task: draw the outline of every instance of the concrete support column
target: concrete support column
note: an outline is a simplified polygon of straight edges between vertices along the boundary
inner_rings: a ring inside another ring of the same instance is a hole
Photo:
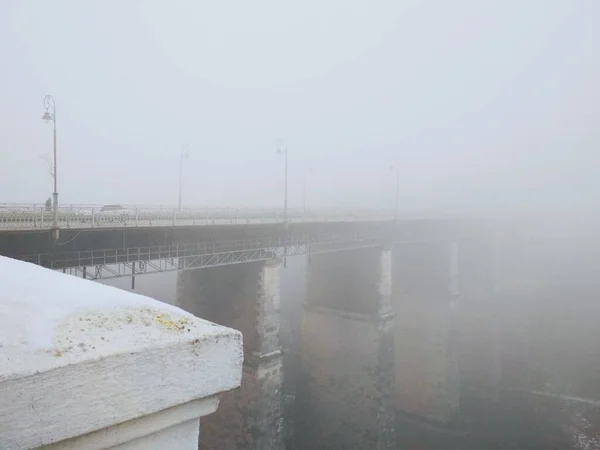
[[[496,323],[499,352],[501,382],[503,390],[524,390],[540,388],[542,384],[535,386],[529,384],[535,381],[535,356],[541,352],[531,350],[531,326],[535,321],[537,297],[537,291],[543,284],[542,274],[538,272],[544,260],[535,260],[531,243],[526,239],[514,237],[510,239],[497,240],[494,247],[494,295],[497,315],[494,321]],[[546,317],[540,321],[551,330],[553,322]],[[544,310],[549,311],[548,302],[543,302]],[[557,331],[554,327],[551,331],[551,336],[555,336]]]
[[[254,262],[180,272],[178,282],[177,305],[199,317],[234,328],[243,333],[244,363],[241,387],[222,396],[220,411],[203,421],[201,449],[244,449],[277,450],[283,448],[281,398],[282,376],[282,355],[279,337],[280,320],[279,259],[265,262]]]
[[[404,419],[435,422],[439,424],[449,424],[456,418],[459,410],[459,378],[456,333],[456,316],[458,305],[458,244],[454,242],[428,242],[397,246],[394,250],[394,260],[392,306],[396,314],[395,339],[396,389],[395,406]]]
[[[501,377],[500,318],[495,288],[496,270],[494,243],[488,237],[465,240],[461,244],[461,261],[460,268],[461,302],[459,310],[459,359],[461,378],[461,400],[463,413],[472,416],[476,416],[487,410],[490,402],[498,402]]]
[[[296,435],[300,448],[339,449],[352,448],[395,449],[394,414],[393,400],[394,384],[393,315],[390,307],[391,267],[391,249],[371,248],[309,256],[307,294],[302,323],[301,340],[302,369],[297,398]]]

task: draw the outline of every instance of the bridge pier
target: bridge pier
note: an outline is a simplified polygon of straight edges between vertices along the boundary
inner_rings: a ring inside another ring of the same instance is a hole
[[[461,295],[461,305],[458,318],[459,334],[459,360],[461,376],[461,398],[462,410],[466,415],[475,417],[487,410],[490,404],[498,401],[501,376],[501,357],[500,338],[501,326],[495,286],[498,268],[495,262],[494,242],[487,237],[471,239],[463,242],[461,248],[461,269],[460,273]]]
[[[302,321],[301,342],[302,371],[297,394],[296,435],[300,448],[340,449],[345,448],[395,449],[393,393],[394,387],[393,313],[390,308],[391,267],[392,257],[390,248],[370,248],[309,256],[306,302]]]
[[[428,242],[397,246],[394,250],[392,307],[396,315],[396,324],[394,330],[396,369],[395,374],[395,405],[402,418],[420,421],[424,420],[446,426],[455,420],[459,411],[459,377],[456,332],[456,314],[458,306],[458,245],[454,242]]]
[[[283,378],[281,345],[279,339],[280,311],[279,273],[281,262],[275,259],[265,262],[261,261],[179,272],[177,290],[177,305],[201,318],[239,330],[243,336],[244,362],[241,387],[222,395],[219,411],[203,422],[201,448],[209,450],[234,449],[278,450],[283,448],[281,395]]]

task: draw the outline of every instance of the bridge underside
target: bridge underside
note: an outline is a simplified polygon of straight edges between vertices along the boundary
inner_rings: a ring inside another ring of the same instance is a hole
[[[0,255],[36,262],[48,267],[53,267],[52,261],[69,259],[73,260],[72,254],[68,259],[63,256],[68,253],[111,250],[132,253],[134,249],[183,245],[231,242],[245,242],[257,239],[316,239],[324,237],[333,237],[346,239],[359,237],[387,239],[398,241],[417,239],[443,239],[449,235],[459,233],[465,224],[455,220],[411,220],[397,223],[393,222],[341,222],[282,224],[194,226],[98,229],[60,229],[60,239],[54,243],[50,231],[10,231],[0,232]],[[63,267],[78,267],[77,263],[73,262]]]
[[[381,232],[389,230],[389,223],[368,224],[354,223],[316,223],[314,224],[296,224],[287,228],[281,224],[194,226],[165,227],[94,229],[61,229],[59,241],[53,243],[50,231],[10,231],[0,232],[0,254],[11,257],[26,255],[106,249],[119,249],[137,247],[165,246],[203,242],[214,242],[272,237],[283,237],[290,234],[330,234],[334,231],[340,233]]]

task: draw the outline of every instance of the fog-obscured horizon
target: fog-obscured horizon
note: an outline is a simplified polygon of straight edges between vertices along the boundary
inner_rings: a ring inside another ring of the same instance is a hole
[[[282,202],[283,159],[275,153],[275,139],[284,137],[289,148],[290,207],[302,207],[305,175],[308,208],[357,207],[392,208],[395,202],[395,169],[399,168],[401,206],[406,209],[451,207],[478,209],[493,208],[588,209],[599,201],[597,182],[600,60],[599,2],[592,0],[570,1],[484,2],[475,0],[441,1],[343,1],[284,3],[275,1],[208,3],[189,0],[80,2],[72,0],[33,3],[9,0],[0,4],[0,155],[0,191],[5,202],[43,202],[53,190],[46,162],[52,147],[51,127],[42,122],[44,94],[53,94],[57,107],[60,203],[176,204],[177,200],[179,160],[182,144],[190,143],[190,159],[184,161],[184,205],[280,206]]]

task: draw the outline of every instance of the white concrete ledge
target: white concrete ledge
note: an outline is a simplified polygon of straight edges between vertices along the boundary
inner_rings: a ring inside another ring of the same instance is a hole
[[[0,256],[0,449],[33,449],[64,441],[63,445],[49,448],[112,448],[130,439],[139,439],[142,434],[151,435],[180,421],[186,423],[217,408],[214,398],[201,404],[193,402],[239,386],[242,366],[242,342],[240,333],[197,318],[177,308],[148,298]],[[147,442],[141,445],[126,448],[150,448]],[[174,408],[168,415],[156,413]],[[114,438],[98,440],[103,434]],[[110,432],[98,432],[111,427]]]
[[[209,398],[196,400],[146,416],[126,422],[81,436],[45,446],[42,450],[76,450],[80,449],[93,450],[99,450],[116,447],[123,444],[135,442],[148,436],[149,429],[155,435],[178,425],[193,421],[197,422],[194,428],[198,428],[198,418],[214,412],[218,408],[219,399],[214,396]],[[191,436],[194,447],[194,450],[197,446],[197,430],[195,430],[195,436]]]

